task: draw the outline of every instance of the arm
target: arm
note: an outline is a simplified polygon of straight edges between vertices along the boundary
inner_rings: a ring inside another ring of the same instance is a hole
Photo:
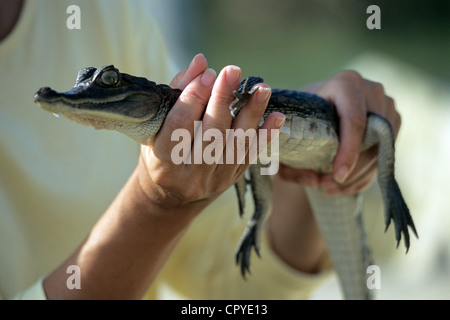
[[[324,242],[317,228],[303,188],[305,186],[316,188],[320,185],[328,194],[356,194],[366,189],[375,179],[377,172],[376,158],[378,149],[372,148],[364,152],[360,152],[361,147],[364,136],[368,110],[380,114],[391,122],[396,137],[400,127],[400,116],[396,111],[394,101],[386,95],[381,84],[364,79],[357,72],[347,71],[339,74],[327,81],[309,86],[305,90],[319,95],[329,100],[335,104],[340,118],[340,125],[341,131],[339,148],[333,164],[333,172],[319,176],[316,172],[305,170],[298,170],[284,166],[280,166],[279,174],[274,181],[274,197],[273,212],[268,222],[268,229],[271,246],[281,259],[296,269],[307,272],[317,272],[323,255],[326,251]]]
[[[232,126],[238,128],[257,127],[268,101],[270,95],[268,90],[261,90],[251,99],[245,113],[244,111],[232,125],[228,106],[233,99],[232,91],[238,87],[241,75],[240,70],[235,67],[225,67],[216,79],[214,71],[207,69],[206,59],[199,54],[194,59],[189,68],[178,75],[171,84],[185,90],[170,112],[153,145],[149,146],[142,146],[139,164],[127,183],[78,249],[59,267],[44,280],[44,287],[47,297],[51,299],[115,299],[134,299],[142,297],[190,224],[200,212],[244,173],[247,165],[174,165],[170,158],[171,150],[175,143],[170,140],[173,129],[182,128],[190,130],[193,136],[193,121],[201,119],[203,112],[203,129],[210,127],[218,128],[223,132]],[[71,264],[79,265],[81,272],[81,290],[68,290],[66,286],[67,275],[65,270]],[[274,125],[282,115],[271,116],[264,126],[269,129],[278,127]],[[185,180],[189,185],[188,189],[179,182]]]

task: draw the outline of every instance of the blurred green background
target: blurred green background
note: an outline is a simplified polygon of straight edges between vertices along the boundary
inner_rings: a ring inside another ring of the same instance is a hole
[[[184,63],[188,63],[190,56],[202,51],[209,59],[210,65],[217,70],[228,64],[236,64],[242,68],[244,75],[260,75],[273,87],[297,88],[310,82],[327,78],[340,70],[352,58],[363,52],[374,50],[388,54],[405,62],[415,65],[439,78],[448,82],[450,78],[450,1],[442,1],[392,0],[388,1],[352,0],[231,0],[224,1],[197,0],[193,1],[177,1],[177,11],[183,31],[177,40],[186,51]],[[381,30],[369,30],[366,26],[366,21],[370,14],[366,13],[367,7],[373,3],[381,8]]]

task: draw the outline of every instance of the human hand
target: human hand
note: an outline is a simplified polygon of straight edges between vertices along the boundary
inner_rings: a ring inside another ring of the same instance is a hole
[[[229,109],[229,104],[234,100],[233,91],[238,88],[241,78],[241,70],[234,66],[226,66],[217,77],[212,69],[208,69],[207,61],[203,55],[197,55],[188,68],[176,75],[170,86],[179,88],[183,90],[178,100],[169,113],[153,144],[149,146],[141,146],[141,154],[140,167],[145,169],[139,174],[141,187],[149,199],[166,208],[173,209],[180,208],[184,210],[191,207],[202,208],[208,204],[224,191],[231,186],[243,175],[249,164],[207,164],[202,160],[202,164],[174,164],[171,158],[172,150],[180,141],[171,141],[172,132],[177,129],[185,129],[190,133],[191,143],[194,140],[194,121],[202,121],[202,138],[204,132],[211,128],[219,129],[225,142],[225,134],[227,129],[236,129],[240,128],[245,131],[250,128],[257,129],[270,97],[270,87],[265,84],[259,84],[259,89],[233,122]],[[278,113],[273,113],[263,124],[262,129],[280,129],[283,124],[284,116]],[[191,145],[191,154],[199,152]],[[223,148],[223,159],[225,159],[225,148]],[[268,141],[274,138],[268,134]]]
[[[298,170],[285,166],[280,165],[279,173],[283,179],[296,182],[311,187],[317,187],[321,185],[325,192],[330,195],[340,193],[351,195],[358,193],[366,189],[373,181],[377,173],[377,146],[361,153],[361,148],[364,136],[367,119],[367,112],[371,111],[385,117],[391,124],[396,138],[401,124],[401,118],[395,108],[394,100],[386,94],[382,85],[363,78],[355,71],[343,71],[325,82],[312,85],[304,90],[319,95],[335,104],[340,120],[340,141],[338,150],[334,160],[332,173],[319,175],[315,172],[308,170]]]

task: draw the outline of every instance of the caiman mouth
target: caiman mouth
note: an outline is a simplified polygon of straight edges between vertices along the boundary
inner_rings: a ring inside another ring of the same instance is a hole
[[[66,93],[60,93],[48,87],[43,87],[37,91],[34,97],[34,102],[38,104],[41,108],[54,114],[63,116],[69,119],[85,125],[90,125],[97,129],[114,129],[118,126],[128,123],[140,123],[150,119],[152,114],[148,112],[145,96],[137,93],[132,95],[128,94],[111,95],[98,100],[91,98],[73,98],[74,95]]]

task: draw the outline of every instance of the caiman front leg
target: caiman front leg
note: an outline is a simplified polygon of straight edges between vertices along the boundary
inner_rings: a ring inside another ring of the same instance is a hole
[[[250,176],[249,181],[243,176],[235,185],[238,198],[240,216],[242,217],[245,206],[245,197],[247,182],[251,185],[255,206],[255,211],[252,217],[249,221],[245,230],[240,240],[236,253],[236,263],[241,265],[241,273],[244,278],[247,272],[249,273],[250,259],[251,250],[253,246],[259,257],[259,236],[261,231],[261,227],[264,221],[264,217],[270,209],[271,182],[269,176],[262,176],[260,173],[261,166],[258,164],[251,165],[248,171]],[[263,82],[263,79],[258,77],[248,77],[241,82],[239,90],[235,90],[234,94],[236,98],[229,107],[233,118],[234,119],[242,108],[249,100],[254,93],[259,89],[253,86],[257,83]]]
[[[239,208],[239,214],[242,219],[244,213],[245,207],[245,196],[246,194],[248,182],[244,174],[235,184],[235,189],[237,193],[238,202]]]
[[[245,278],[246,272],[250,273],[249,267],[250,265],[250,255],[253,246],[259,257],[259,244],[260,236],[264,222],[264,218],[271,208],[271,181],[269,175],[260,175],[261,166],[257,164],[250,166],[249,171],[250,177],[249,181],[252,191],[255,206],[255,210],[253,215],[249,221],[243,234],[239,242],[238,248],[236,252],[236,263],[240,264],[242,276]]]
[[[236,98],[229,107],[233,118],[234,119],[242,108],[249,100],[254,93],[258,90],[258,87],[254,87],[255,84],[263,82],[263,79],[259,77],[248,77],[241,82],[239,90],[234,90],[234,95]]]

